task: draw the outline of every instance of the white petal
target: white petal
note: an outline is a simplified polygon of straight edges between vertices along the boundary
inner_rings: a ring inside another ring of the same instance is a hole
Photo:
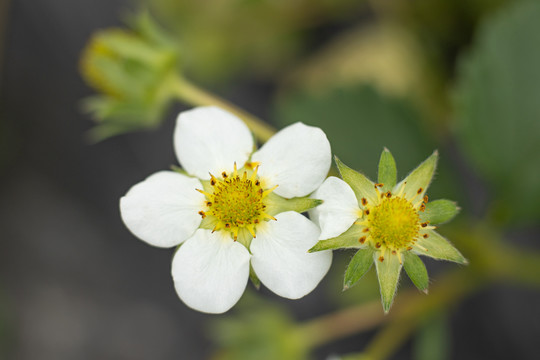
[[[328,177],[325,181],[310,197],[323,200],[323,204],[309,211],[310,218],[321,227],[321,231],[320,240],[323,240],[335,237],[345,232],[358,218],[361,211],[358,206],[358,202],[354,193],[350,186],[342,180],[336,177]]]
[[[329,142],[324,132],[320,128],[308,126],[302,123],[296,123],[281,130],[257,151],[253,154],[252,161],[260,162],[259,175],[270,185],[279,185],[274,193],[287,198],[305,196],[309,194],[322,184],[328,173],[331,163],[331,152]]]
[[[198,213],[202,208],[205,196],[195,190],[203,188],[199,180],[169,171],[162,171],[152,175],[145,180],[133,186],[120,201],[120,210],[123,221],[130,231],[137,237],[151,245],[159,247],[169,247],[177,245],[189,238],[201,224],[201,217]]]
[[[252,241],[250,248],[252,255],[252,267],[263,284],[272,291],[280,296],[292,299],[301,298],[313,290],[328,271],[332,260],[332,251],[324,251],[313,253],[308,253],[309,249],[318,242],[319,230],[316,225],[303,216],[295,212],[284,212],[276,216],[277,221],[270,221],[258,226],[256,237]]]
[[[189,173],[201,179],[210,179],[209,172],[217,176],[224,171],[231,172],[234,168],[234,162],[240,168],[244,165],[253,150],[253,138],[247,126],[237,117],[217,107],[199,107],[194,109],[180,113],[178,117],[174,135],[174,144],[177,157],[183,168]]]
[[[171,271],[176,291],[181,300],[188,306],[196,310],[207,313],[221,313],[225,312],[235,305],[243,293],[246,286],[249,274],[249,253],[245,247],[239,243],[233,241],[228,233],[222,232],[213,233],[209,230],[199,229],[192,238],[188,239],[179,249],[174,256]]]

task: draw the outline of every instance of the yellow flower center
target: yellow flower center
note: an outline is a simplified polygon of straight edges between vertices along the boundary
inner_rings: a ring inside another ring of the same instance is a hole
[[[388,248],[395,249],[400,249],[405,248],[411,244],[418,234],[420,223],[420,218],[412,203],[401,197],[397,197],[387,198],[385,197],[382,202],[373,208],[367,217],[370,234],[374,241]]]
[[[240,175],[235,166],[234,172],[228,174],[224,171],[219,179],[211,175],[210,185],[212,186],[212,193],[200,190],[198,190],[206,196],[206,209],[198,213],[204,218],[210,216],[215,223],[213,231],[220,230],[230,231],[236,241],[239,232],[243,229],[247,230],[254,238],[256,235],[256,227],[261,221],[270,220],[275,220],[275,218],[266,213],[265,197],[271,193],[276,187],[264,190],[257,174],[258,167],[253,164],[248,164],[247,168]]]
[[[410,198],[406,198],[403,194],[405,184],[402,185],[400,190],[396,196],[389,191],[385,193],[381,193],[379,189],[384,184],[375,184],[377,195],[376,203],[369,203],[365,197],[361,199],[362,210],[360,216],[360,220],[356,222],[359,225],[363,226],[363,235],[358,239],[361,244],[368,243],[379,252],[379,260],[383,261],[387,250],[393,255],[397,256],[402,263],[401,252],[412,250],[414,246],[424,249],[420,245],[416,244],[418,238],[422,237],[426,238],[430,235],[424,231],[436,228],[428,225],[427,221],[422,224],[419,213],[425,210],[426,204],[428,200],[427,196],[418,201],[414,202],[418,195],[422,193],[423,189],[419,188],[416,194]]]

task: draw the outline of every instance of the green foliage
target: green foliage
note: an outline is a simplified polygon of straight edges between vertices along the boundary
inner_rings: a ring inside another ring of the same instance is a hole
[[[373,263],[373,256],[374,250],[368,247],[369,248],[358,250],[351,260],[347,268],[344,278],[344,290],[346,290],[352,286],[362,277],[368,272],[371,267]]]
[[[288,0],[227,1],[217,0],[195,1],[160,0],[145,0],[155,15],[172,29],[178,42],[185,50],[184,59],[187,72],[193,78],[206,83],[222,82],[238,74],[245,76],[251,74],[266,76],[282,73],[285,65],[290,64],[302,53],[306,45],[308,30],[316,26],[349,17],[354,13],[350,9],[358,9],[357,0],[301,0],[292,2]]]
[[[344,278],[344,274],[351,260],[352,251],[341,251],[333,253],[333,263],[330,272],[326,277],[327,287],[326,289],[327,297],[340,307],[347,306],[356,306],[359,304],[372,302],[380,300],[380,293],[376,271],[367,271],[363,277],[353,286],[347,289],[347,291],[343,291]]]
[[[392,155],[386,147],[381,154],[378,170],[378,182],[384,184],[382,191],[389,191],[393,189],[396,184],[397,180],[397,170],[395,161]]]
[[[386,147],[392,150],[394,154],[399,154],[398,172],[410,169],[417,165],[416,161],[434,148],[434,144],[429,138],[429,133],[423,130],[421,116],[410,103],[404,100],[384,96],[368,85],[363,84],[344,88],[323,89],[318,93],[294,93],[280,98],[277,104],[275,120],[283,126],[299,121],[322,128],[326,133],[332,145],[332,151],[345,163],[355,169],[361,169],[371,180],[377,177],[373,170],[377,168],[380,149]]]
[[[455,202],[448,200],[444,199],[441,199],[428,202],[424,211],[425,212],[420,213],[420,218],[422,222],[428,222],[431,224],[439,224],[447,222],[451,220],[459,213],[460,209]]]
[[[416,255],[410,252],[405,252],[403,255],[403,265],[406,272],[409,277],[414,284],[420,291],[427,292],[429,281],[427,270],[422,260]]]
[[[110,29],[98,32],[93,35],[83,52],[80,63],[81,74],[86,82],[102,94],[86,99],[84,104],[85,108],[99,124],[90,134],[92,140],[97,141],[121,133],[138,129],[153,128],[161,122],[163,115],[172,99],[178,75],[180,55],[178,50],[167,36],[150,18],[147,14],[143,13],[132,20],[132,30]]]
[[[540,3],[536,1],[518,1],[484,23],[476,36],[474,50],[461,58],[459,69],[459,79],[455,94],[456,115],[458,122],[458,133],[463,150],[474,167],[492,187],[498,207],[498,216],[505,220],[531,221],[540,217],[540,187],[537,182],[540,177],[540,114],[540,102],[537,97],[540,92],[540,36]]]
[[[447,314],[440,312],[424,321],[415,338],[413,344],[413,358],[416,360],[447,360],[452,358],[451,353],[450,332]]]
[[[300,360],[307,359],[309,347],[301,333],[297,331],[295,323],[283,309],[265,302],[256,301],[243,307],[243,311],[238,316],[228,316],[214,322],[212,329],[213,337],[220,346],[220,350],[214,355],[213,360],[250,360],[254,359],[265,360],[283,359],[288,360]],[[247,300],[243,300],[244,305]]]

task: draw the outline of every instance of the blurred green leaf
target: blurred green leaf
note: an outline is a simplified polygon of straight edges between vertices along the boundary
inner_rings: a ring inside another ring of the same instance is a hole
[[[538,97],[540,87],[540,3],[536,1],[518,1],[486,21],[481,27],[476,37],[473,50],[461,58],[459,69],[459,79],[455,94],[456,115],[458,122],[458,135],[465,154],[472,164],[491,186],[495,192],[498,215],[505,220],[531,221],[540,217],[540,187],[538,183],[540,176],[540,104]]]
[[[326,133],[332,145],[332,151],[345,163],[353,169],[359,169],[371,179],[376,179],[376,172],[380,151],[384,147],[391,149],[394,154],[399,154],[398,171],[407,171],[417,165],[417,160],[433,150],[432,141],[422,127],[422,121],[419,114],[407,101],[383,96],[369,85],[357,85],[352,87],[327,90],[323,93],[304,93],[288,94],[278,100],[275,119],[278,123],[284,126],[299,121],[322,128]]]
[[[214,339],[220,347],[211,359],[216,360],[273,360],[277,359],[292,360],[302,360],[308,358],[308,346],[306,340],[296,329],[296,325],[287,312],[275,305],[259,300],[246,305],[245,299],[239,308],[241,314],[235,315],[229,315],[213,322],[211,330]]]
[[[446,360],[451,359],[450,332],[447,315],[443,313],[437,313],[432,317],[428,318],[418,332],[413,343],[413,359],[418,360]]]
[[[295,1],[283,0],[233,1],[212,0],[201,1],[153,0],[145,0],[148,5],[157,18],[165,23],[174,31],[176,39],[185,51],[183,59],[190,77],[205,83],[221,82],[239,73],[243,75],[255,74],[265,76],[283,72],[304,50],[308,41],[309,29],[329,23],[349,18],[356,15],[361,5],[357,0],[299,0]]]
[[[380,149],[388,147],[396,159],[398,173],[406,174],[418,165],[418,159],[426,158],[434,149],[442,147],[437,142],[439,137],[429,132],[429,127],[424,124],[424,120],[414,106],[408,100],[382,95],[370,85],[360,84],[345,88],[330,88],[320,92],[298,92],[282,94],[276,103],[274,120],[277,125],[285,126],[299,121],[322,128],[329,138],[333,153],[348,166],[363,173],[370,179],[376,179]],[[429,189],[429,196],[457,199],[461,204],[464,198],[454,169],[449,166],[448,155],[441,150],[441,160],[438,167],[439,178]]]

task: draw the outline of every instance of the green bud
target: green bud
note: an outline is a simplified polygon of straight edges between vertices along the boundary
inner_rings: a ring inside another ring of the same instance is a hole
[[[161,30],[147,15],[143,14],[136,18],[131,29],[107,29],[94,33],[83,51],[80,62],[80,71],[87,84],[97,90],[99,95],[86,100],[84,104],[86,110],[92,113],[99,125],[91,133],[92,140],[98,140],[121,133],[143,128],[151,128],[159,124],[166,109],[173,97],[175,83],[178,77],[179,61],[179,51]]]

